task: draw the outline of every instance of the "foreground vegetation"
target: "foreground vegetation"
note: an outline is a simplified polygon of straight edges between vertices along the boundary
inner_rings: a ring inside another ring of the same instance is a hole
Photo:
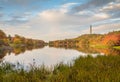
[[[70,65],[63,64],[61,63],[55,66],[54,69],[55,70],[48,69],[50,68],[45,68],[44,66],[38,67],[40,68],[31,67],[31,70],[29,71],[25,71],[22,69],[18,70],[14,70],[12,65],[8,64],[2,64],[0,67],[0,82],[120,82],[120,57],[119,55],[117,56],[99,56],[95,58],[91,57],[92,56],[85,57],[81,57],[75,60],[74,64],[73,65],[69,64]]]

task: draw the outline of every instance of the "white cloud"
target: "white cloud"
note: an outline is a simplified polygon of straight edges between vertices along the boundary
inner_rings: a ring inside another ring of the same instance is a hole
[[[55,10],[47,10],[45,11],[44,11],[38,14],[40,18],[41,17],[43,20],[50,21],[54,21],[54,22],[60,19],[61,19],[62,15],[64,15],[64,12]]]
[[[110,17],[108,14],[104,13],[98,13],[100,14],[95,14],[94,16],[101,19],[105,19]]]
[[[118,9],[116,10],[120,9],[120,3],[111,2],[109,3],[108,4],[104,6],[100,9],[99,10],[103,12],[112,10],[116,9],[114,10]]]
[[[69,7],[79,4],[77,3],[65,3],[67,4],[63,4],[61,7],[62,10],[66,9],[66,11]]]
[[[77,15],[94,15],[95,13],[91,11],[87,10],[85,10],[75,13]]]

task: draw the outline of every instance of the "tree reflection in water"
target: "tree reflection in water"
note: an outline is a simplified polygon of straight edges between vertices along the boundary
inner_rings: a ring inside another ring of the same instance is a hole
[[[49,46],[51,47],[60,48],[69,49],[73,49],[78,51],[81,52],[88,54],[98,54],[103,53],[105,55],[120,55],[120,50],[119,50],[112,48],[107,48],[103,49],[91,47],[87,45],[76,46],[72,46],[68,45],[70,46]]]
[[[73,49],[83,53],[90,54],[98,54],[103,53],[105,55],[120,55],[120,50],[115,49],[111,48],[101,49],[90,47],[87,45],[76,46],[72,46],[68,45],[70,46],[66,45],[65,46],[59,45],[61,46],[48,46],[51,47],[60,48],[69,49]],[[6,50],[8,49],[5,50],[4,48],[4,50],[0,49],[0,59],[2,59],[5,55],[6,57],[6,54],[10,55],[11,53],[15,53],[13,54],[18,55],[25,52],[26,51],[32,51],[34,49],[40,49],[45,47],[43,46],[38,46],[40,47],[32,46],[28,46],[26,47],[22,46],[20,47],[16,47],[12,49],[8,50],[10,49]]]
[[[8,54],[9,56],[11,53],[15,53],[13,54],[18,55],[25,52],[26,51],[32,51],[33,49],[37,49],[44,48],[44,46],[36,46],[38,47],[34,46],[29,46],[23,47],[25,46],[21,46],[19,47],[15,47],[11,49],[0,49],[0,59],[1,59]]]

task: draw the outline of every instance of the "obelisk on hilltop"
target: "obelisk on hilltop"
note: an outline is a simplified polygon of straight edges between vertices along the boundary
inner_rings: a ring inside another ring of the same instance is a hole
[[[90,25],[90,34],[92,34],[92,25]]]

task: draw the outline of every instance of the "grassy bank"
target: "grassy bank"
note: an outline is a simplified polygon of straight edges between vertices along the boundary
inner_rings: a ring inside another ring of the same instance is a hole
[[[98,44],[96,45],[90,45],[90,47],[101,49],[105,49],[110,47],[104,45]]]
[[[116,46],[113,48],[120,50],[120,46]]]
[[[0,67],[0,82],[120,82],[120,56],[99,56],[95,58],[94,58],[90,56],[86,57],[81,57],[75,60],[75,62],[73,66],[69,65],[70,66],[61,63],[55,66],[53,71],[48,68],[46,68],[43,66],[39,67],[41,68],[36,68],[32,67],[32,68],[29,72],[22,70],[24,69],[18,70],[13,70],[13,68],[12,66],[8,64],[4,64],[1,66]]]

